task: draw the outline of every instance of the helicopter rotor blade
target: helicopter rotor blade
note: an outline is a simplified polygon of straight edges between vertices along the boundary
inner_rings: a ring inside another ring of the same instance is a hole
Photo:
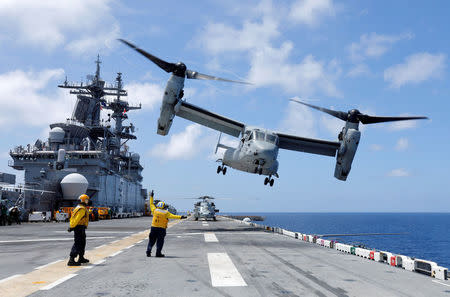
[[[144,56],[165,71],[169,73],[174,71],[176,69],[176,65],[174,63],[170,63],[163,60],[151,54],[131,43],[123,39],[117,39],[120,41],[138,52]]]
[[[387,122],[400,121],[409,120],[428,119],[428,117],[422,116],[401,117],[383,117],[371,116],[363,114],[357,116],[361,123],[365,124],[369,124]]]
[[[344,121],[347,121],[347,113],[345,112],[332,110],[324,108],[310,104],[294,99],[290,99],[290,101],[298,103],[326,113],[340,119]]]
[[[239,81],[227,79],[209,75],[204,74],[194,71],[188,69],[186,72],[186,77],[189,79],[209,80],[221,81],[235,83],[243,84],[247,84],[251,85],[251,83],[243,81]]]

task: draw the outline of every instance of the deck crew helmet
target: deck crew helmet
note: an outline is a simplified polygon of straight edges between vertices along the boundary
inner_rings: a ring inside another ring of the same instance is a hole
[[[160,209],[164,209],[165,207],[165,203],[162,201],[161,201],[157,203],[156,207]]]
[[[86,204],[88,203],[90,198],[89,197],[89,196],[85,194],[81,194],[83,195],[80,195],[78,199],[81,203],[85,203]]]

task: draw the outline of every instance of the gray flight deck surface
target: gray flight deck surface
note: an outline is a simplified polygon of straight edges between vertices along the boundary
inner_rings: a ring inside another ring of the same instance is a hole
[[[33,223],[0,228],[0,290],[13,289],[23,293],[32,287],[31,296],[225,296],[450,296],[450,281],[436,281],[429,277],[308,243],[296,239],[266,231],[219,216],[217,221],[204,222],[188,219],[175,224],[168,229],[164,251],[166,258],[146,258],[147,233],[138,233],[148,229],[152,218],[140,218],[92,222],[87,231],[87,256],[96,257],[98,265],[89,265],[90,269],[68,268],[65,264],[72,242],[69,238],[74,235],[66,233],[67,223]],[[57,282],[47,283],[43,277],[51,274],[52,269],[58,273]],[[108,254],[107,249],[121,248],[103,259],[99,256]],[[42,268],[36,268],[60,259],[64,261]],[[17,274],[23,275],[12,279],[4,279]],[[58,280],[68,275],[68,279],[64,281]],[[42,286],[50,286],[44,291]]]

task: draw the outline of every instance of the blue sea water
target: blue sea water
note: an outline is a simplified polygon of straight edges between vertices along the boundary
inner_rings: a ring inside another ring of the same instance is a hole
[[[338,241],[346,243],[361,243],[368,247],[436,262],[441,266],[450,268],[450,213],[245,213],[245,215],[259,215],[265,217],[264,222],[255,222],[274,227],[280,227],[287,230],[309,234],[344,234],[367,233],[403,233],[399,235],[355,236],[337,236]],[[334,239],[337,237],[328,237]]]

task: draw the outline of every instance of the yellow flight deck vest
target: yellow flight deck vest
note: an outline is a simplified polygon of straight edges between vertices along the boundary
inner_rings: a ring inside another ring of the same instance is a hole
[[[157,227],[166,229],[168,224],[168,215],[167,217],[168,212],[167,210],[161,209],[155,209],[153,212],[152,228],[153,227]]]
[[[168,210],[156,208],[156,207],[153,202],[153,196],[151,196],[150,199],[150,207],[153,215],[152,226],[153,227],[157,227],[166,229],[168,224],[169,219],[181,219],[181,216],[172,214]]]
[[[82,225],[87,227],[89,222],[88,212],[85,206],[81,205],[78,205],[73,211],[70,220],[70,227],[73,228],[74,228],[79,225]]]

